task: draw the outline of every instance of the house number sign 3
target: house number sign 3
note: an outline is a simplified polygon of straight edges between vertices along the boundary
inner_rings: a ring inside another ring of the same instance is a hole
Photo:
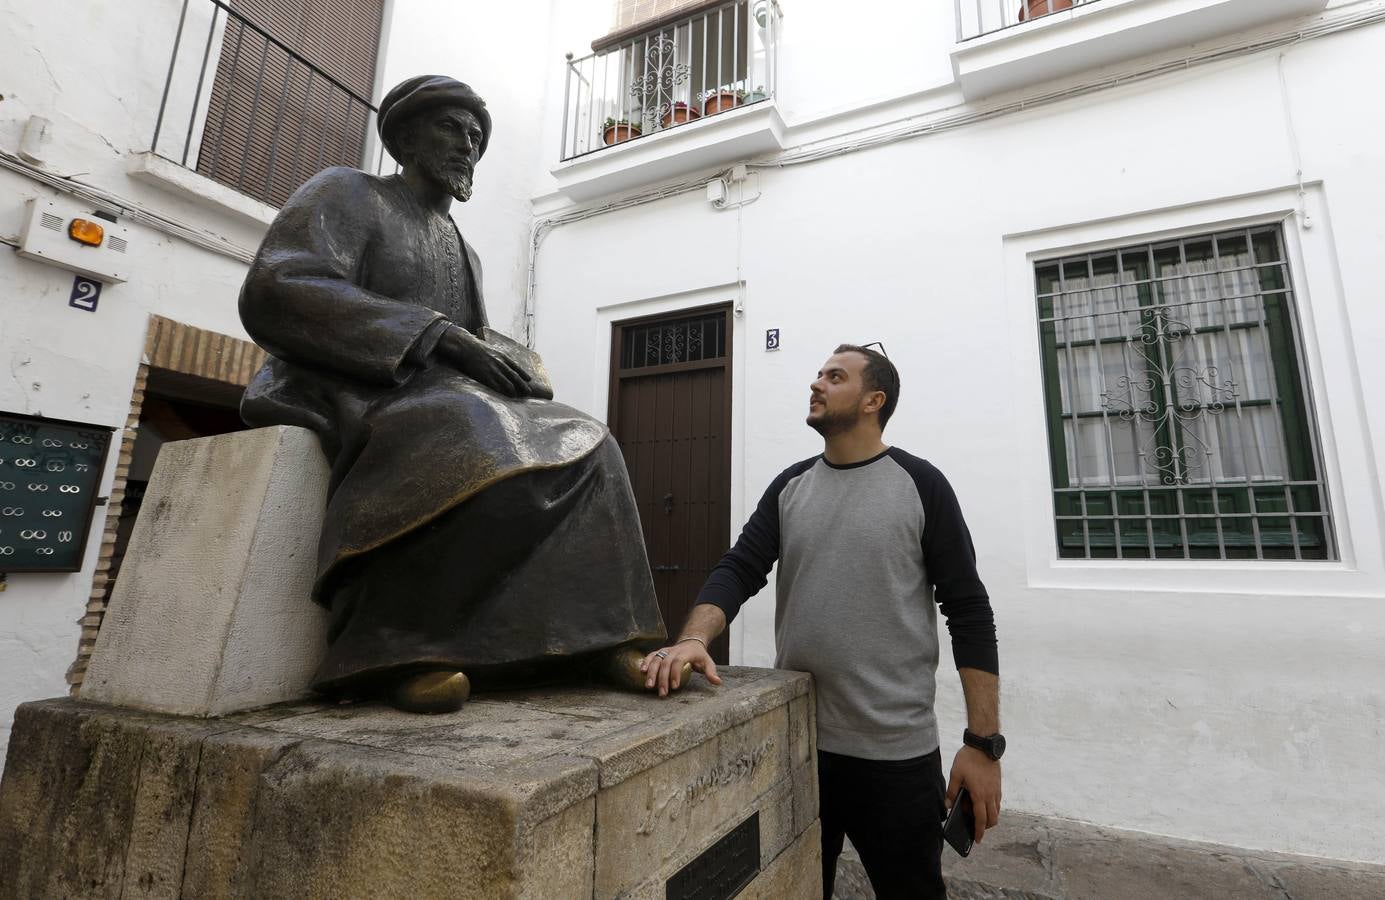
[[[113,432],[112,428],[0,412],[0,572],[72,572],[79,571],[100,481]]]

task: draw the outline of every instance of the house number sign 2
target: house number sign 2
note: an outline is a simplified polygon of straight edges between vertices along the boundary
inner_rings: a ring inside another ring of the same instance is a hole
[[[113,429],[105,427],[0,412],[0,572],[74,572],[79,570]]]

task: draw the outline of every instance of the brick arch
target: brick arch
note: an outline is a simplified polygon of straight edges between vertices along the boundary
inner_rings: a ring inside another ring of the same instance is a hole
[[[81,628],[76,659],[66,674],[71,694],[79,692],[115,582],[111,575],[119,519],[118,511],[123,500],[147,386],[152,379],[192,386],[212,397],[231,398],[237,396],[265,360],[265,351],[249,341],[198,328],[160,316],[151,316],[127,417],[121,436],[117,465],[108,500],[100,549],[86,611],[79,623]]]

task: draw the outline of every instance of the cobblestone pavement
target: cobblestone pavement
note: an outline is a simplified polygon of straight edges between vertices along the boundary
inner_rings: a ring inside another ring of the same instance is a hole
[[[1210,844],[1179,841],[1151,835],[1010,812],[965,861],[945,847],[943,861],[952,900],[1204,900],[1385,900],[1385,866],[1250,851]],[[839,863],[834,900],[875,900],[857,854],[848,846]]]

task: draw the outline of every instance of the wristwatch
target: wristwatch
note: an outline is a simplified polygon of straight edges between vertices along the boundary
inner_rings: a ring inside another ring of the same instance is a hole
[[[1004,736],[998,733],[987,736],[981,736],[976,734],[969,729],[965,729],[963,737],[964,744],[980,750],[993,760],[1000,760],[1006,748],[1006,742]]]

